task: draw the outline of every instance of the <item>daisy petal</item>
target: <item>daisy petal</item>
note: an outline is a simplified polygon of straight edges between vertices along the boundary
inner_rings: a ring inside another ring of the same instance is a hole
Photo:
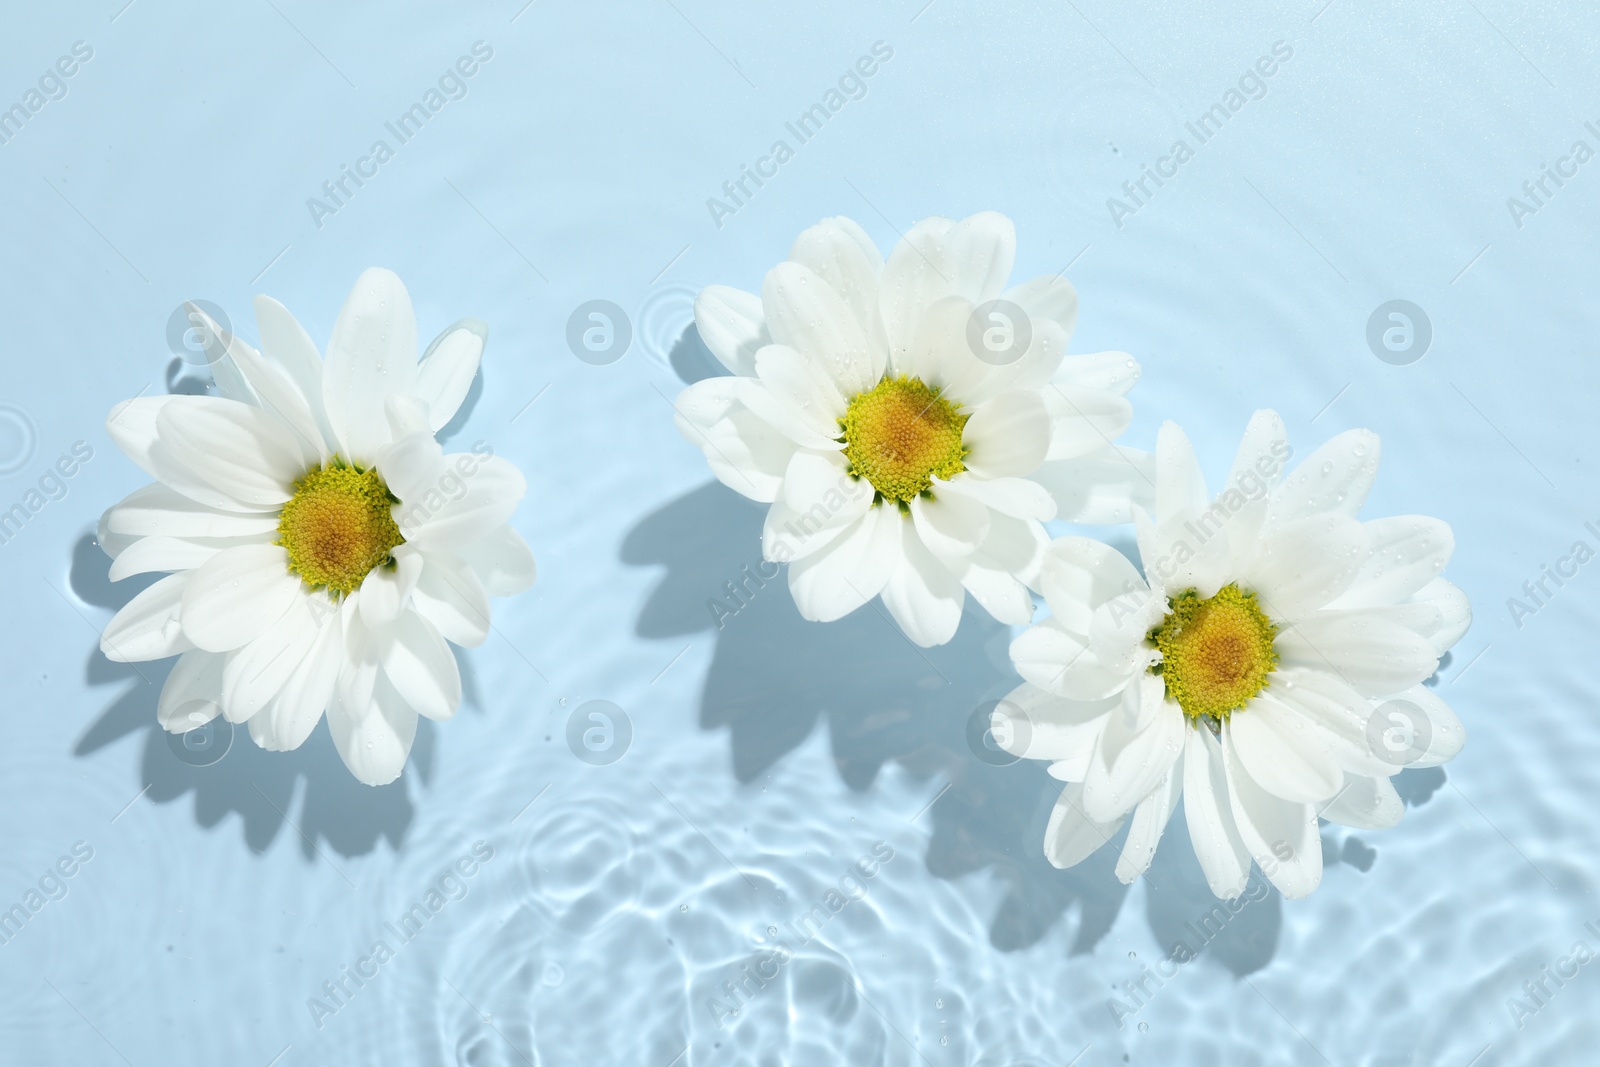
[[[1389,775],[1396,768],[1388,754],[1374,754],[1368,732],[1375,704],[1330,672],[1283,666],[1275,673],[1269,693],[1307,723],[1310,731],[1325,745],[1335,761],[1346,772],[1365,775]]]
[[[392,551],[393,567],[379,565],[368,572],[360,587],[361,594],[359,605],[363,621],[369,628],[378,628],[393,622],[408,606],[410,598],[424,567],[424,556],[415,545],[408,543],[397,547]]]
[[[487,325],[480,320],[468,318],[460,321],[445,330],[430,344],[418,366],[416,380],[417,395],[427,399],[429,428],[436,432],[449,423],[465,399],[477,374],[487,337]]]
[[[1013,266],[1016,242],[1015,226],[1011,219],[994,211],[984,211],[962,220],[949,229],[945,239],[955,271],[953,277],[955,291],[975,304],[982,304],[1000,297]]]
[[[1117,550],[1102,542],[1083,537],[1065,537],[1052,541],[1046,552],[1039,578],[1040,589],[1055,616],[1078,633],[1089,633],[1096,608],[1116,598],[1125,598],[1130,611],[1138,611],[1151,591],[1133,564]]]
[[[697,330],[703,343],[732,374],[749,377],[755,375],[755,352],[773,342],[766,326],[760,296],[721,285],[712,285],[703,290],[695,301],[695,318]]]
[[[373,702],[373,693],[379,679],[381,662],[388,640],[386,632],[369,629],[360,616],[361,589],[344,598],[339,610],[338,621],[342,629],[342,641],[345,652],[344,661],[336,679],[334,695],[330,702],[330,726],[332,705],[339,705],[348,709],[369,709]]]
[[[537,571],[535,560],[530,547],[522,536],[508,524],[504,524],[481,539],[466,546],[459,553],[478,575],[488,593],[497,596],[512,596],[529,588],[535,582]]]
[[[852,492],[840,494],[837,500],[826,497],[806,512],[799,511],[780,498],[768,510],[763,523],[762,543],[764,560],[777,563],[787,563],[810,556],[828,546],[867,513],[872,501],[870,488],[861,488],[866,482],[852,482]]]
[[[100,641],[100,648],[107,658],[116,662],[135,662],[166,658],[191,649],[195,646],[179,624],[184,600],[194,572],[184,572],[163,578],[141,592],[119,610],[106,626]]]
[[[1053,617],[1045,619],[1016,636],[1009,647],[1009,656],[1018,673],[1029,682],[1058,696],[1068,695],[1061,688],[1062,680],[1087,653],[1087,636],[1069,629],[1061,619]],[[1104,699],[1109,693],[1076,698],[1091,700]]]
[[[1435,578],[1412,596],[1413,602],[1432,605],[1440,612],[1439,626],[1432,633],[1423,635],[1429,638],[1437,655],[1441,656],[1456,644],[1469,628],[1472,621],[1472,614],[1469,600],[1462,590],[1444,578]]]
[[[1144,671],[1159,657],[1147,639],[1148,632],[1167,616],[1167,597],[1138,590],[1131,594],[1112,598],[1095,609],[1089,627],[1089,652],[1106,669],[1130,675]]]
[[[255,297],[254,306],[264,355],[285,371],[302,397],[322,422],[322,383],[323,361],[317,346],[293,315],[278,301],[264,295]]]
[[[998,511],[990,514],[990,533],[974,553],[951,567],[963,586],[997,620],[1016,625],[1026,625],[1032,618],[1035,608],[1029,589],[1035,583],[1044,552],[1049,542],[1047,534],[1038,522],[1016,519]]]
[[[984,477],[1028,476],[1044,461],[1050,445],[1051,423],[1044,402],[1037,394],[1020,390],[1012,390],[1000,394],[982,405],[969,417],[963,432],[963,441],[970,450],[964,462],[969,471]]]
[[[1034,610],[1032,597],[1026,585],[1003,566],[997,564],[981,549],[965,559],[950,562],[953,572],[964,589],[996,620],[1011,625],[1025,625],[1031,621]]]
[[[485,588],[471,567],[458,557],[448,553],[430,552],[412,595],[412,602],[416,611],[450,641],[464,647],[477,647],[487,638],[490,621],[490,606]]]
[[[1243,583],[1260,594],[1268,611],[1277,619],[1292,621],[1330,603],[1352,584],[1368,554],[1369,539],[1366,529],[1358,521],[1337,512],[1325,512],[1269,527],[1255,557],[1241,576]]]
[[[860,607],[881,591],[901,555],[901,517],[889,506],[870,508],[823,549],[792,561],[789,566],[789,585],[793,599],[802,617],[812,621],[831,622]]]
[[[1183,758],[1183,795],[1189,834],[1198,860],[1213,894],[1219,898],[1234,899],[1243,893],[1250,875],[1250,855],[1244,846],[1233,816],[1221,746],[1207,728],[1198,727],[1188,729]]]
[[[1026,349],[1013,361],[996,366],[981,358],[990,343],[985,335],[975,340],[969,336],[970,324],[964,321],[957,330],[952,323],[953,339],[958,338],[980,373],[974,382],[964,387],[958,394],[968,407],[978,406],[1009,389],[1022,389],[1043,396],[1059,388],[1050,381],[1057,374],[1066,355],[1067,334],[1059,325],[1050,321],[1031,323],[1031,336]],[[1088,409],[1106,405],[1113,411],[1120,410],[1120,398],[1096,391],[1079,396],[1086,406],[1083,413],[1088,415]],[[996,307],[987,312],[991,328],[1009,325],[1008,313]],[[1086,428],[1072,423],[1073,417],[1069,401],[1065,406],[1063,425],[1070,431]],[[1077,394],[1076,387],[1063,383],[1058,386],[1066,394]],[[1105,423],[1108,427],[1118,421],[1113,414]],[[1097,444],[1107,443],[1103,437]]]
[[[846,396],[868,390],[880,376],[883,364],[853,311],[827,282],[803,264],[787,261],[770,270],[763,284],[762,305],[774,343],[797,350],[809,360],[818,362]]]
[[[1075,328],[1079,302],[1076,290],[1068,280],[1058,274],[1039,276],[1012,288],[1003,294],[1003,299],[1016,304],[1024,310],[1032,320],[1056,322],[1069,336]]]
[[[304,596],[291,600],[287,610],[259,636],[227,655],[223,672],[223,712],[229,721],[235,723],[245,722],[264,708],[279,692],[316,644],[319,628]]]
[[[1018,757],[1059,761],[1083,761],[1086,766],[1108,714],[1120,708],[1120,696],[1094,702],[1073,701],[1058,697],[1030,683],[1024,683],[998,702],[990,717],[990,735],[1000,749]]]
[[[1155,467],[1153,453],[1117,446],[1109,446],[1087,456],[1065,461],[1046,461],[1030,477],[1048,490],[1057,503],[1058,517],[1066,521],[1095,524],[1131,523],[1135,504],[1149,510],[1154,507]]]
[[[872,350],[876,364],[872,377],[881,377],[884,369],[881,360],[886,351],[882,323],[878,313],[878,278],[883,266],[882,256],[867,234],[851,218],[835,217],[826,219],[801,233],[790,250],[789,259],[807,267],[829,284],[854,315],[864,335],[873,341]]]
[[[272,535],[277,529],[279,520],[276,514],[257,512],[243,513],[224,511],[204,505],[160,482],[155,482],[136,490],[106,512],[103,521],[108,532],[128,536],[161,536],[173,538],[232,538]]]
[[[1319,812],[1321,817],[1338,824],[1360,829],[1378,830],[1392,827],[1400,822],[1404,813],[1404,805],[1388,777],[1369,777],[1350,775],[1339,793],[1324,805]]]
[[[191,650],[182,653],[177,659],[164,684],[157,705],[157,719],[162,728],[172,733],[183,734],[206,724],[220,714],[222,705],[222,674],[225,656],[198,650]]]
[[[1454,537],[1451,527],[1440,519],[1424,516],[1397,516],[1371,520],[1362,525],[1370,538],[1371,552],[1349,589],[1329,606],[1340,608],[1376,607],[1400,603],[1433,581],[1454,553]]]
[[[251,718],[249,724],[251,735],[258,745],[270,751],[292,751],[301,746],[321,719],[332,697],[343,659],[343,628],[336,616],[331,616],[319,627],[313,646],[269,706]]]
[[[973,562],[1002,569],[1016,577],[1031,589],[1036,588],[1039,570],[1050,541],[1048,533],[1040,522],[1014,518],[998,510],[991,512],[991,529],[989,535],[973,558]]]
[[[1177,761],[1166,773],[1151,792],[1134,810],[1128,833],[1116,867],[1116,875],[1123,884],[1130,884],[1145,873],[1153,860],[1155,850],[1180,796],[1183,780],[1182,756],[1181,752]]]
[[[1021,477],[980,478],[962,472],[949,481],[936,480],[937,490],[967,497],[1003,514],[1020,519],[1047,522],[1056,517],[1056,504],[1050,493],[1036,482]]]
[[[102,514],[95,531],[94,538],[95,542],[110,559],[115,560],[136,542],[139,538],[123,534],[112,532],[108,527],[106,514]]]
[[[248,644],[281,618],[295,599],[303,597],[301,581],[288,570],[288,554],[281,546],[266,544],[238,546],[219,553],[197,570],[188,573],[189,582],[183,593],[181,615],[183,634],[198,647],[213,652],[228,652]]]
[[[416,614],[408,612],[400,616],[393,625],[382,668],[388,679],[416,712],[431,719],[442,721],[453,717],[460,703],[462,692],[458,663],[444,639],[436,629]]]
[[[1379,437],[1369,430],[1350,430],[1333,437],[1313,452],[1271,493],[1266,523],[1284,522],[1323,511],[1337,511],[1353,517],[1366,499],[1377,473],[1380,451]]]
[[[1408,766],[1429,767],[1445,763],[1459,753],[1465,742],[1465,730],[1456,714],[1433,688],[1417,685],[1398,693],[1394,699],[1411,703],[1427,717],[1429,734],[1427,748]],[[1384,711],[1381,703],[1378,711]]]
[[[964,599],[964,588],[947,565],[936,557],[922,542],[912,521],[895,517],[902,532],[902,553],[882,589],[884,605],[906,635],[918,646],[930,647],[946,643],[953,637],[960,621]]]
[[[1170,421],[1163,424],[1158,432],[1156,456],[1156,505],[1154,516],[1159,524],[1165,524],[1177,516],[1206,511],[1210,501],[1205,481],[1191,442],[1181,427]]]
[[[1268,408],[1254,412],[1246,427],[1232,465],[1227,484],[1231,487],[1241,487],[1255,479],[1266,480],[1269,487],[1275,484],[1281,474],[1282,464],[1291,454],[1282,417]]]
[[[830,415],[841,408],[829,397],[839,396],[837,384],[830,381],[819,384],[818,378],[826,377],[826,370],[819,370],[800,353],[784,346],[770,345],[758,351],[756,358],[757,379],[731,379],[723,386],[749,412],[796,444],[819,451],[839,450],[839,425]],[[719,379],[707,379],[695,385],[704,386]]]
[[[1156,526],[1144,510],[1136,507],[1134,511],[1136,536],[1146,574],[1156,587],[1170,594],[1192,588],[1205,597],[1212,596],[1231,577],[1229,567],[1231,556],[1226,530],[1207,523],[1204,512],[1196,510],[1174,514]]]
[[[1343,772],[1316,728],[1311,727],[1293,711],[1263,692],[1229,720],[1232,742],[1244,768],[1265,791],[1277,797],[1299,803],[1317,803],[1332,797],[1343,783]]]
[[[1322,872],[1322,854],[1316,811],[1312,805],[1284,800],[1265,791],[1241,766],[1233,740],[1231,722],[1224,725],[1222,751],[1227,774],[1229,797],[1240,839],[1267,879],[1289,899],[1300,899],[1310,894],[1320,883]]]
[[[185,302],[184,310],[189,322],[199,327],[202,347],[219,397],[249,405],[256,404],[257,398],[237,358],[239,354],[247,352],[252,354],[256,351],[235,335],[223,329],[193,302]]]
[[[846,403],[838,385],[833,381],[830,371],[808,356],[793,348],[775,344],[759,350],[756,357],[757,374],[766,391],[752,397],[758,402],[757,412],[780,428],[791,432],[798,442],[829,448],[840,434],[838,418],[845,413]],[[762,398],[770,398],[771,403],[761,404]]]
[[[376,684],[370,705],[363,708],[349,708],[336,696],[328,710],[329,729],[344,764],[359,781],[374,786],[389,784],[401,775],[415,737],[418,716],[386,678],[380,677]]]
[[[1057,383],[1082,389],[1104,390],[1121,396],[1127,394],[1138,381],[1141,373],[1140,365],[1129,353],[1118,351],[1072,355],[1064,358],[1052,381]]]
[[[1044,851],[1046,859],[1056,868],[1069,868],[1080,862],[1108,842],[1120,829],[1124,820],[1120,818],[1105,824],[1092,822],[1082,811],[1081,800],[1083,788],[1082,784],[1068,784],[1062,791],[1052,810],[1044,835]]]
[[[1104,390],[1052,382],[1040,389],[1039,393],[1044,401],[1051,421],[1051,438],[1047,459],[1052,460],[1069,460],[1099,452],[1125,431],[1132,421],[1132,405],[1121,395]]]
[[[118,554],[109,571],[109,578],[114,581],[142,573],[184,571],[199,567],[223,548],[248,542],[229,539],[230,543],[204,543],[178,538],[148,536],[139,539]]]
[[[919,378],[945,396],[968,403],[998,376],[996,368],[976,357],[967,339],[967,327],[974,310],[972,303],[961,296],[947,296],[929,305],[916,325],[911,342],[896,360],[895,369],[897,373]]]
[[[1145,674],[1125,690],[1123,707],[1109,715],[1106,728],[1085,780],[1083,796],[1085,816],[1102,824],[1130,812],[1172,769],[1182,750],[1186,719],[1175,703],[1165,699],[1164,684],[1159,676]]]
[[[1284,464],[1291,452],[1281,417],[1274,411],[1263,409],[1255,412],[1248,423],[1235,457],[1224,491],[1218,502],[1232,510],[1225,519],[1235,569],[1241,569],[1255,556],[1258,536],[1265,518],[1271,489],[1281,480]]]
[[[973,553],[989,534],[990,516],[988,508],[975,500],[956,493],[940,494],[933,497],[918,496],[911,501],[910,509],[915,530],[922,543],[937,556],[946,559],[965,557]]]
[[[823,452],[801,449],[792,456],[784,474],[783,502],[799,513],[810,513],[817,508],[830,515],[842,512],[860,511],[841,507],[846,492],[859,488],[860,483],[851,479],[847,472],[847,463],[840,452]],[[868,497],[864,491],[851,494],[858,500]]]
[[[693,429],[681,418],[677,423],[681,432],[700,447],[713,474],[725,485],[749,499],[771,503],[780,491],[783,471],[799,444],[750,411],[740,409],[706,430]]]
[[[459,495],[445,499],[436,509],[401,508],[395,518],[407,541],[429,549],[465,547],[502,525],[510,518],[526,491],[526,479],[513,464],[499,456],[480,457],[465,454],[444,456],[449,467],[461,473]]]
[[[1051,618],[1031,627],[1015,638],[1010,647],[1010,656],[1017,671],[1026,680],[1057,695],[1080,701],[1098,701],[1119,693],[1132,681],[1131,675],[1106,668],[1088,649],[1086,638],[1068,631],[1058,620]]]
[[[316,414],[291,373],[283,366],[262,356],[258,351],[230,337],[226,345],[227,355],[248,385],[250,393],[248,400],[276,418],[293,436],[299,448],[302,468],[321,462],[328,453]],[[189,303],[191,318],[199,321],[216,336],[227,336],[204,311]]]
[[[262,750],[272,752],[289,750],[279,743],[277,727],[273,720],[273,713],[279,704],[276,697],[268,706],[259,713],[250,717],[245,724],[251,740]]]
[[[399,499],[402,510],[419,509],[413,524],[419,524],[444,505],[444,481],[447,475],[452,475],[441,446],[431,433],[419,430],[401,435],[383,448],[376,457],[375,465],[388,488]]]
[[[1428,678],[1437,667],[1437,658],[1429,641],[1397,623],[1363,614],[1306,618],[1280,634],[1275,643],[1285,666],[1299,666],[1314,670],[1333,671],[1364,696],[1385,696]]]
[[[155,476],[156,470],[149,451],[158,438],[157,419],[162,409],[178,400],[178,394],[152,397],[139,396],[119,403],[112,408],[105,422],[107,434],[120,450],[148,474]]]
[[[174,491],[203,506],[233,512],[246,512],[259,510],[242,503],[166,455],[159,438],[158,419],[168,407],[216,399],[176,394],[158,397],[139,397],[116,405],[105,420],[107,433],[123,452],[147,473]]]
[[[276,418],[258,407],[214,397],[176,397],[159,412],[156,422],[158,437],[150,452],[158,477],[182,491],[195,480],[213,490],[212,498],[200,502],[225,509],[232,503],[247,509],[274,509],[291,498],[293,483],[306,472],[306,458],[295,436]],[[182,482],[166,477],[169,472],[179,474]]]
[[[889,346],[891,366],[900,371],[905,353],[913,344],[919,324],[928,308],[940,299],[959,294],[954,282],[957,269],[944,238],[954,224],[951,220],[935,217],[922,220],[913,226],[889,253],[881,276],[879,306]]]
[[[420,396],[405,394],[392,394],[385,400],[385,415],[393,440],[412,433],[430,437],[434,434],[429,421],[429,403]]]
[[[341,310],[328,347],[323,379],[324,401],[329,422],[339,439],[345,459],[370,464],[391,438],[384,406],[389,395],[416,393],[417,369],[417,346],[415,322],[410,297],[400,279],[390,271],[372,267],[361,274]]]

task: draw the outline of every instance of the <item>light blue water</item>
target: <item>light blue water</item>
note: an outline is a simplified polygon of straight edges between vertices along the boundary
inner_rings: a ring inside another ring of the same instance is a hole
[[[94,53],[0,150],[1,507],[10,507],[81,440],[94,455],[0,552],[5,739],[0,746],[0,906],[23,901],[63,856],[93,852],[0,950],[0,1061],[22,1064],[571,1064],[1392,1065],[1583,1064],[1595,1055],[1600,966],[1586,967],[1517,1020],[1506,1002],[1599,928],[1595,644],[1600,563],[1590,563],[1517,625],[1505,602],[1595,531],[1599,162],[1559,164],[1578,139],[1600,150],[1599,10],[1575,3],[996,3],[742,5],[707,1],[394,4],[111,2],[13,6],[0,47],[0,105],[10,106],[80,40]],[[870,608],[828,628],[802,623],[777,583],[716,631],[704,602],[758,558],[759,511],[718,485],[673,427],[667,398],[705,369],[689,324],[692,293],[713,281],[754,288],[800,230],[824,215],[851,214],[886,248],[915,218],[993,208],[1017,220],[1019,278],[1069,268],[1083,304],[1074,350],[1128,349],[1145,365],[1130,442],[1148,447],[1162,418],[1181,420],[1217,478],[1252,409],[1277,407],[1300,450],[1355,425],[1382,433],[1385,462],[1365,515],[1427,512],[1452,522],[1460,548],[1447,573],[1473,597],[1478,619],[1436,680],[1470,732],[1466,751],[1443,771],[1405,775],[1407,819],[1381,834],[1326,827],[1327,877],[1310,900],[1256,899],[1119,1026],[1108,1007],[1213,906],[1177,818],[1145,883],[1120,886],[1110,851],[1067,873],[1045,864],[1039,842],[1056,786],[1040,765],[982,763],[966,741],[973,710],[1012,687],[1005,627],[969,614],[951,645],[920,654]],[[104,413],[122,397],[204,384],[168,342],[168,318],[185,298],[213,300],[251,340],[250,296],[276,295],[323,341],[350,283],[370,264],[395,268],[412,290],[424,337],[469,314],[492,325],[481,388],[453,442],[488,441],[528,472],[529,496],[516,518],[542,565],[535,590],[497,606],[497,635],[463,656],[470,702],[453,723],[425,724],[405,777],[379,791],[352,782],[322,727],[299,753],[174,753],[152,712],[165,665],[113,666],[96,652],[97,632],[133,590],[111,586],[90,533],[101,510],[145,480],[104,436]],[[717,226],[705,204],[881,40],[894,56],[755,196]],[[600,298],[628,310],[633,344],[609,366],[575,359],[564,338],[574,308]],[[1396,366],[1368,348],[1368,317],[1395,298],[1421,307],[1433,336],[1421,361]],[[480,40],[494,53],[407,144],[385,130]],[[1279,41],[1293,54],[1205,144],[1185,129]],[[305,202],[382,138],[395,154],[319,228]],[[1194,154],[1117,228],[1105,203],[1182,137]],[[793,928],[877,848],[866,890],[799,947]],[[393,954],[331,1015],[307,1006],[383,939]],[[763,969],[778,938],[799,953],[731,1016],[722,984]],[[612,764],[584,762],[581,738],[592,700],[613,702]],[[1506,203],[1547,164],[1577,171],[1517,220]],[[407,944],[387,928],[433,889],[441,905]]]

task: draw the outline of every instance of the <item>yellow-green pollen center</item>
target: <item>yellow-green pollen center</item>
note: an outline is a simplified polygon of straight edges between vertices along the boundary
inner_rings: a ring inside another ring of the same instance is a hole
[[[1163,657],[1151,670],[1163,676],[1167,694],[1177,701],[1186,716],[1193,720],[1204,718],[1223,720],[1266,688],[1279,659],[1273,645],[1278,629],[1259,608],[1255,594],[1230,583],[1207,599],[1192,589],[1172,597],[1170,613],[1147,634]]]
[[[392,563],[392,550],[405,542],[390,511],[397,501],[375,470],[352,466],[337,457],[294,482],[294,494],[281,510],[276,543],[287,549],[289,569],[307,585],[341,595],[354,591],[373,567]]]
[[[884,377],[875,387],[852,398],[840,423],[849,474],[867,480],[875,489],[875,504],[889,499],[905,510],[913,497],[930,492],[935,477],[947,479],[965,470],[962,431],[969,417],[917,377]]]

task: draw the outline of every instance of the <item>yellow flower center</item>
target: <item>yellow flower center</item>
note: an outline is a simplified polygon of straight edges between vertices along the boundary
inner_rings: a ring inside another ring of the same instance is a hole
[[[347,594],[358,588],[369,571],[379,565],[392,564],[392,550],[405,542],[390,510],[397,501],[376,471],[352,466],[336,457],[322,467],[309,472],[295,483],[293,496],[281,509],[277,543],[287,549],[289,570],[311,588],[326,588],[330,593]]]
[[[1230,583],[1207,599],[1191,589],[1173,598],[1169,615],[1147,635],[1162,654],[1162,660],[1150,669],[1162,675],[1168,695],[1177,701],[1187,717],[1194,720],[1206,717],[1222,720],[1246,704],[1269,684],[1269,677],[1279,660],[1273,644],[1278,629],[1259,608],[1255,594]]]
[[[875,503],[892,499],[904,510],[912,498],[930,491],[934,477],[947,479],[965,470],[962,431],[968,417],[917,377],[885,377],[875,387],[852,398],[840,423],[849,474],[868,481],[876,491]]]

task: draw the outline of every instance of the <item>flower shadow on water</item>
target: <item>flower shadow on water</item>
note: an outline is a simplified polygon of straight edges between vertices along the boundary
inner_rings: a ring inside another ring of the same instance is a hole
[[[968,721],[981,706],[1004,695],[1011,683],[1005,661],[1009,630],[978,612],[969,611],[951,644],[923,650],[908,642],[877,601],[831,624],[808,623],[796,610],[782,573],[766,579],[760,565],[760,532],[764,508],[717,483],[706,484],[648,516],[631,531],[621,548],[624,563],[666,567],[666,576],[649,598],[636,624],[637,634],[650,639],[682,638],[712,630],[717,641],[701,698],[700,725],[729,735],[733,773],[741,783],[757,780],[826,721],[838,775],[852,790],[868,790],[885,762],[894,761],[930,782],[930,800],[941,779],[952,784],[925,813],[906,811],[905,818],[933,824],[926,864],[936,876],[951,878],[990,867],[1010,884],[1008,898],[996,914],[990,937],[1003,950],[1033,944],[1076,901],[1084,907],[1077,948],[1086,950],[1107,931],[1126,893],[1099,857],[1071,872],[1056,871],[1045,861],[1033,836],[1041,805],[1046,814],[1056,792],[1038,765],[999,767],[980,761],[967,747]]]
[[[94,645],[86,663],[86,680],[92,690],[113,690],[112,702],[75,743],[73,755],[86,758],[134,734],[144,737],[138,777],[146,800],[165,805],[193,792],[195,819],[203,828],[214,828],[232,813],[240,817],[245,843],[257,854],[269,848],[290,819],[301,779],[305,781],[295,826],[303,856],[310,862],[323,847],[346,857],[372,852],[382,838],[398,849],[416,812],[406,782],[415,775],[425,786],[432,774],[434,724],[421,721],[407,772],[394,784],[373,788],[358,782],[343,765],[323,722],[297,751],[282,753],[262,751],[250,738],[245,724],[231,728],[221,719],[210,752],[194,753],[156,722],[156,702],[172,661],[132,664],[112,662]],[[87,605],[117,611],[154,579],[133,577],[114,584],[108,578],[109,560],[89,533],[75,544],[69,580],[72,594]],[[463,662],[463,685],[471,684]]]

